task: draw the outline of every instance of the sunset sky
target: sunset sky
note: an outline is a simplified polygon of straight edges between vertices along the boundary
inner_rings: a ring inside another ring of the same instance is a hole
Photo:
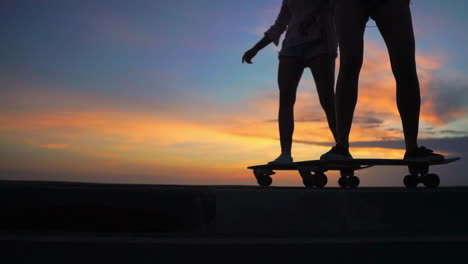
[[[228,184],[257,185],[253,175],[246,167],[267,162],[279,155],[277,119],[278,96],[276,80],[279,48],[272,44],[259,53],[252,65],[241,64],[242,54],[258,41],[275,19],[281,4],[280,0],[240,0],[234,1],[194,0],[2,0],[0,6],[0,179],[80,181],[87,182],[172,184]],[[468,90],[467,11],[468,1],[413,0],[411,6],[417,44],[417,62],[422,94],[422,107],[420,129],[420,144],[451,156],[462,156],[462,160],[447,166],[435,167],[433,171],[441,175],[442,185],[468,185]],[[360,79],[359,97],[351,135],[351,152],[355,158],[401,158],[404,153],[401,125],[395,102],[395,86],[385,46],[374,22],[369,21],[365,38],[365,60]],[[296,127],[294,137],[293,156],[296,161],[314,159],[330,149],[333,142],[320,106],[310,71],[305,71],[299,89],[295,111]],[[377,167],[357,173],[363,186],[401,186],[403,177],[408,171],[402,167]],[[301,186],[302,182],[297,172],[281,172],[274,176],[274,186]],[[336,186],[337,173],[330,172],[329,186]]]

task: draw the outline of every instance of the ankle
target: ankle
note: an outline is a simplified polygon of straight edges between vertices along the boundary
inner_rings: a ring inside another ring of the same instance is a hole
[[[349,152],[349,145],[345,145],[338,143],[337,143],[335,147],[338,150],[342,152]]]
[[[406,153],[414,153],[418,151],[419,148],[416,144],[415,146],[407,147],[406,149]]]

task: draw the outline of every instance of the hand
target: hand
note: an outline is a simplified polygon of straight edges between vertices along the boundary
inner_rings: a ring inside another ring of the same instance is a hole
[[[252,48],[253,49],[251,49],[244,53],[243,57],[242,58],[242,63],[247,62],[245,63],[252,64],[252,61],[251,60],[255,57],[258,52],[258,51]]]

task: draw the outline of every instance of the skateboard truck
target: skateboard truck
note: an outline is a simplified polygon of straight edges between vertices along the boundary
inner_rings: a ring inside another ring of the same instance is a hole
[[[410,175],[405,176],[403,182],[404,180],[404,185],[409,188],[415,188],[419,183],[423,183],[426,187],[433,189],[438,187],[440,183],[440,179],[438,175],[437,174],[429,173],[429,166],[427,165],[422,165],[410,164],[412,165],[408,165],[408,168]]]
[[[360,183],[360,179],[354,174],[354,169],[341,169],[340,172],[341,177],[339,178],[338,183],[340,187],[344,188],[348,187],[352,188],[356,188],[358,187]]]
[[[325,173],[328,170],[318,167],[299,167],[298,170],[301,177],[302,177],[303,183],[306,187],[313,187],[322,188],[328,183],[328,179]]]
[[[272,181],[271,175],[274,175],[275,173],[273,170],[269,169],[254,169],[253,171],[256,178],[257,182],[260,186],[266,187],[271,185]]]

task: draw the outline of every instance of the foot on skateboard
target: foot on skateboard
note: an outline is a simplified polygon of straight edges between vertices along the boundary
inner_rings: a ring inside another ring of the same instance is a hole
[[[431,162],[442,161],[445,159],[443,155],[436,153],[433,152],[433,150],[428,149],[423,146],[421,147],[420,147],[414,151],[410,152],[406,152],[404,156],[404,160],[410,161]]]
[[[267,164],[270,165],[274,165],[287,164],[291,164],[293,163],[293,159],[290,154],[284,153],[282,153],[279,157],[272,161]]]
[[[337,146],[333,146],[331,150],[324,154],[320,157],[320,160],[352,160],[353,158],[349,152],[350,151],[345,149]]]

